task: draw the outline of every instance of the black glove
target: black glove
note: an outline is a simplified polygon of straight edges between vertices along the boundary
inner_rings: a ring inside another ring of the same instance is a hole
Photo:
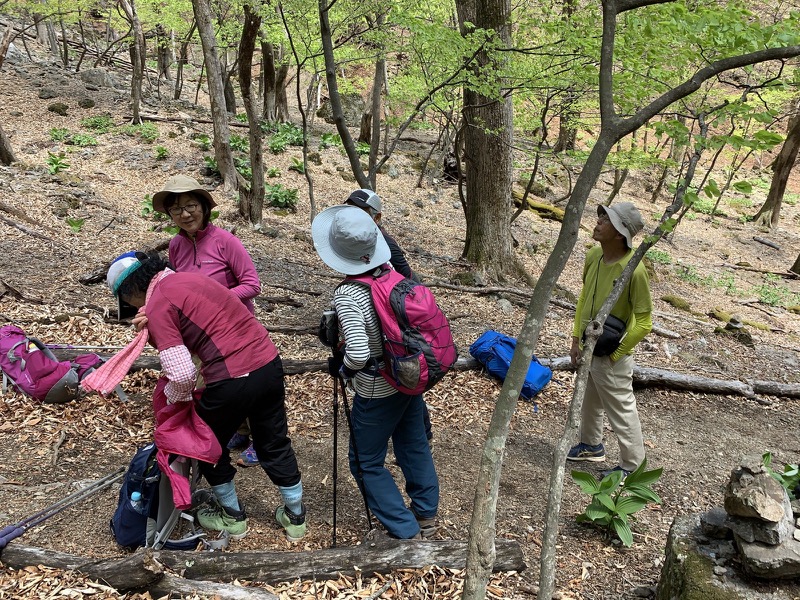
[[[339,371],[343,364],[343,354],[336,352],[334,355],[328,358],[328,371],[331,376],[335,378],[339,378]]]

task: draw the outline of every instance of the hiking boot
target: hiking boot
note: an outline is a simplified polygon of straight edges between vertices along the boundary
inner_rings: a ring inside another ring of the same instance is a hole
[[[632,472],[617,466],[611,469],[601,471],[598,475],[599,479],[602,480],[607,476],[614,472],[621,471],[623,475],[621,480],[623,480]]]
[[[230,538],[235,540],[242,539],[247,534],[247,517],[244,509],[237,511],[231,508],[225,507],[213,500],[210,504],[202,508],[197,511],[197,518],[200,525],[205,529],[216,531],[223,531],[227,532]]]
[[[277,507],[275,514],[276,521],[285,529],[286,537],[290,542],[296,542],[301,540],[306,534],[306,521],[305,517],[306,513],[305,506],[302,504],[302,511],[300,515],[295,515],[284,505]]]
[[[237,461],[237,465],[243,467],[249,467],[258,466],[260,462],[252,444],[250,444],[247,449],[243,451]]]
[[[582,461],[601,462],[605,460],[605,452],[603,444],[591,445],[580,442],[569,450],[567,457],[567,460],[572,461]]]
[[[417,521],[420,527],[420,531],[419,533],[422,539],[429,539],[433,537],[438,530],[435,517],[433,518],[425,519],[417,517]]]
[[[233,434],[226,447],[230,450],[245,448],[250,444],[250,439],[249,435],[245,435],[237,432]]]

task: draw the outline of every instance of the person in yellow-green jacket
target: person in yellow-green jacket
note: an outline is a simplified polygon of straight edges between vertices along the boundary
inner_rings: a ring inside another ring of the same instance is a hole
[[[593,356],[583,404],[578,444],[570,449],[566,460],[600,462],[605,461],[605,448],[603,444],[603,418],[605,413],[619,443],[620,465],[599,474],[603,477],[612,471],[621,470],[625,476],[637,468],[645,458],[642,430],[632,385],[634,347],[652,330],[652,303],[648,275],[641,262],[609,314],[625,323],[625,332],[618,347],[609,354]],[[576,309],[570,356],[573,365],[577,365],[580,359],[583,334],[590,321],[594,318],[633,254],[633,237],[643,229],[644,225],[641,215],[633,203],[623,202],[609,207],[597,206],[598,220],[591,237],[600,244],[587,252],[583,270],[583,284]]]

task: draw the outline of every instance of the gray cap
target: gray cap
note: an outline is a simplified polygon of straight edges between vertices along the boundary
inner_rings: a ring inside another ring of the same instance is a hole
[[[360,189],[351,193],[345,202],[346,203],[350,203],[360,208],[367,210],[371,209],[378,213],[382,213],[382,206],[380,197],[373,191],[368,189]]]
[[[339,205],[327,209],[317,215],[312,223],[312,236],[315,249],[325,264],[337,271],[349,275],[357,275],[378,267],[390,260],[391,252],[383,236],[372,218],[364,211],[353,206]]]
[[[633,247],[632,239],[643,229],[644,223],[640,213],[634,204],[627,202],[623,202],[607,207],[600,204],[597,208],[598,216],[606,214],[615,230],[625,237],[628,249]]]

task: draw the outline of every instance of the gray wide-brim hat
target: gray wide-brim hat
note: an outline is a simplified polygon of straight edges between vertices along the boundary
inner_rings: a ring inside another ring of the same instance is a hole
[[[598,216],[606,214],[615,230],[625,237],[628,248],[632,248],[633,244],[632,239],[644,228],[644,223],[640,213],[633,203],[627,202],[623,202],[610,206],[598,205],[597,210]]]
[[[191,193],[204,198],[211,208],[215,207],[216,203],[210,193],[201,186],[198,181],[191,177],[179,174],[170,177],[164,185],[164,188],[153,196],[152,203],[154,210],[165,214],[164,201],[172,194]]]
[[[315,250],[326,265],[339,272],[349,275],[357,275],[378,267],[390,260],[391,252],[383,236],[371,217],[364,211],[354,206],[341,205],[331,207],[318,214],[312,222],[312,234]]]

